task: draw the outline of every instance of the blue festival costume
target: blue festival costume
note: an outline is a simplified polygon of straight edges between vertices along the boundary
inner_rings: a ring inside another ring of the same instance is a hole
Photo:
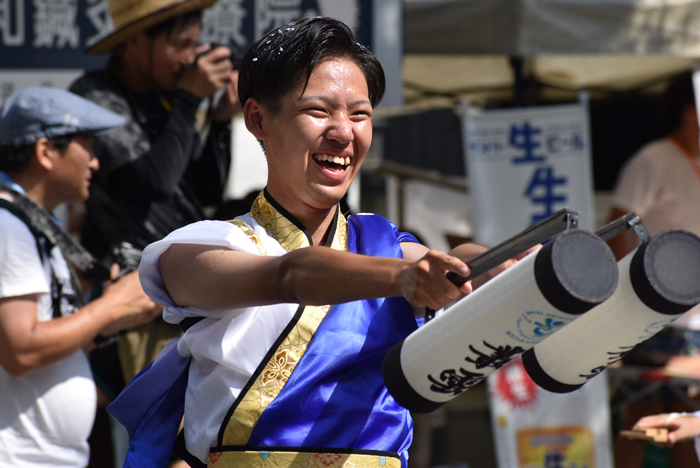
[[[216,446],[210,452],[208,462],[210,467],[247,466],[326,466],[406,466],[408,449],[412,438],[412,421],[408,411],[396,403],[384,386],[381,371],[384,354],[418,327],[410,305],[401,297],[358,301],[332,306],[300,306],[240,392],[221,423]],[[172,445],[173,433],[163,441],[164,428],[159,413],[168,411],[166,426],[174,426],[179,419],[183,389],[167,385],[178,381],[184,387],[182,375],[188,372],[187,359],[175,354],[175,346],[163,351],[169,353],[135,378],[110,407],[110,412],[127,426],[132,441],[126,466],[158,466],[146,463],[158,452],[162,458]],[[394,225],[378,215],[356,215],[345,221],[338,209],[327,245],[367,256],[402,258],[400,242],[417,242],[412,235],[399,233]],[[258,246],[265,245],[259,240],[260,227],[284,246],[285,239],[296,238],[303,232],[303,242],[287,243],[287,250],[311,245],[310,234],[265,192],[256,201],[248,219],[234,221]],[[138,402],[146,388],[152,394],[148,402]],[[156,368],[161,364],[179,369],[172,373]],[[149,435],[158,430],[157,439]],[[251,228],[252,219],[259,224]]]

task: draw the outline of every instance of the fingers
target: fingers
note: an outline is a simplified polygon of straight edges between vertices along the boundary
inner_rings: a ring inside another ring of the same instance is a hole
[[[229,101],[237,103],[239,101],[237,88],[238,88],[239,71],[234,69],[230,74],[228,82],[226,86],[227,90],[227,94]]]
[[[206,43],[195,47],[195,54],[198,55],[199,55],[211,49],[211,45],[210,43]]]
[[[232,63],[229,59],[231,55],[231,51],[226,47],[217,47],[217,48],[199,57],[197,65],[206,71],[211,76],[215,76],[219,79],[229,83],[230,80],[230,76],[233,69]]]
[[[211,44],[204,44],[208,47],[204,51],[210,50],[210,51],[200,56],[198,60],[201,61],[218,62],[228,58],[231,56],[231,51],[228,47],[222,46],[216,47],[215,49],[211,49]]]
[[[180,83],[180,87],[201,98],[205,98],[210,96],[220,89],[224,88],[232,79],[233,66],[230,60],[231,52],[227,47],[218,47],[198,56],[196,61],[185,73]]]
[[[694,438],[700,435],[700,418],[690,415],[674,413],[674,414],[663,413],[644,417],[637,422],[634,427],[636,429],[641,429],[665,427],[669,429],[668,440],[670,444],[674,444],[678,442]]]
[[[463,276],[468,276],[470,271],[467,265],[458,258],[436,251],[429,251],[425,256],[415,263],[406,271],[403,296],[410,302],[419,306],[426,306],[432,309],[437,310],[468,293],[471,292],[471,285],[466,283],[460,287],[451,282],[445,275],[448,271]]]
[[[520,254],[515,257],[516,260],[520,260],[530,254],[542,248],[542,244],[538,244],[528,249],[524,252]]]
[[[665,413],[654,415],[644,417],[635,423],[634,428],[642,429],[656,427],[665,427],[666,423],[668,420],[669,414]]]
[[[673,427],[669,433],[669,442],[674,443],[691,439],[700,436],[700,418],[693,415],[686,416],[681,416],[674,419],[669,425]]]
[[[221,122],[230,120],[234,115],[242,110],[239,99],[237,89],[239,71],[234,70],[230,73],[228,83],[226,83],[226,92],[213,111],[212,116],[213,120]]]
[[[116,279],[119,275],[120,270],[120,266],[116,263],[110,267],[110,278],[112,281]]]
[[[152,322],[155,319],[162,314],[164,308],[161,304],[154,303],[155,305],[148,309],[144,310],[144,312],[137,317],[137,321],[136,325],[141,325]]]
[[[474,291],[473,290],[473,286],[471,281],[467,281],[461,286],[460,287],[460,291],[465,295],[469,294]]]

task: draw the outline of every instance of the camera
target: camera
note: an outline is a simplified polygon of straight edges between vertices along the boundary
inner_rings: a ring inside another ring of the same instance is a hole
[[[137,270],[141,261],[142,251],[136,248],[131,244],[126,242],[123,242],[113,248],[111,253],[107,258],[110,265],[115,263],[119,265],[120,270],[117,278],[121,277],[130,272]]]

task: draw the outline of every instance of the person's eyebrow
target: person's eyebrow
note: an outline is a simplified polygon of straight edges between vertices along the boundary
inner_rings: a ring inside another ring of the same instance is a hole
[[[331,105],[333,104],[333,99],[323,95],[304,95],[299,98],[298,102],[303,104],[307,101],[321,101]],[[352,108],[363,105],[371,105],[371,101],[368,99],[360,99],[349,103],[348,107]]]

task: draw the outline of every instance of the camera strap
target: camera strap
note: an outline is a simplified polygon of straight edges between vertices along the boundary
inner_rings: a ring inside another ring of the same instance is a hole
[[[9,193],[14,198],[12,202],[0,198],[0,205],[17,215],[19,211],[24,216],[17,216],[27,224],[32,232],[38,231],[52,244],[59,247],[64,257],[78,268],[88,278],[101,282],[110,280],[110,272],[108,268],[100,263],[82,246],[56,223],[49,213],[24,194],[0,184],[0,189]]]

